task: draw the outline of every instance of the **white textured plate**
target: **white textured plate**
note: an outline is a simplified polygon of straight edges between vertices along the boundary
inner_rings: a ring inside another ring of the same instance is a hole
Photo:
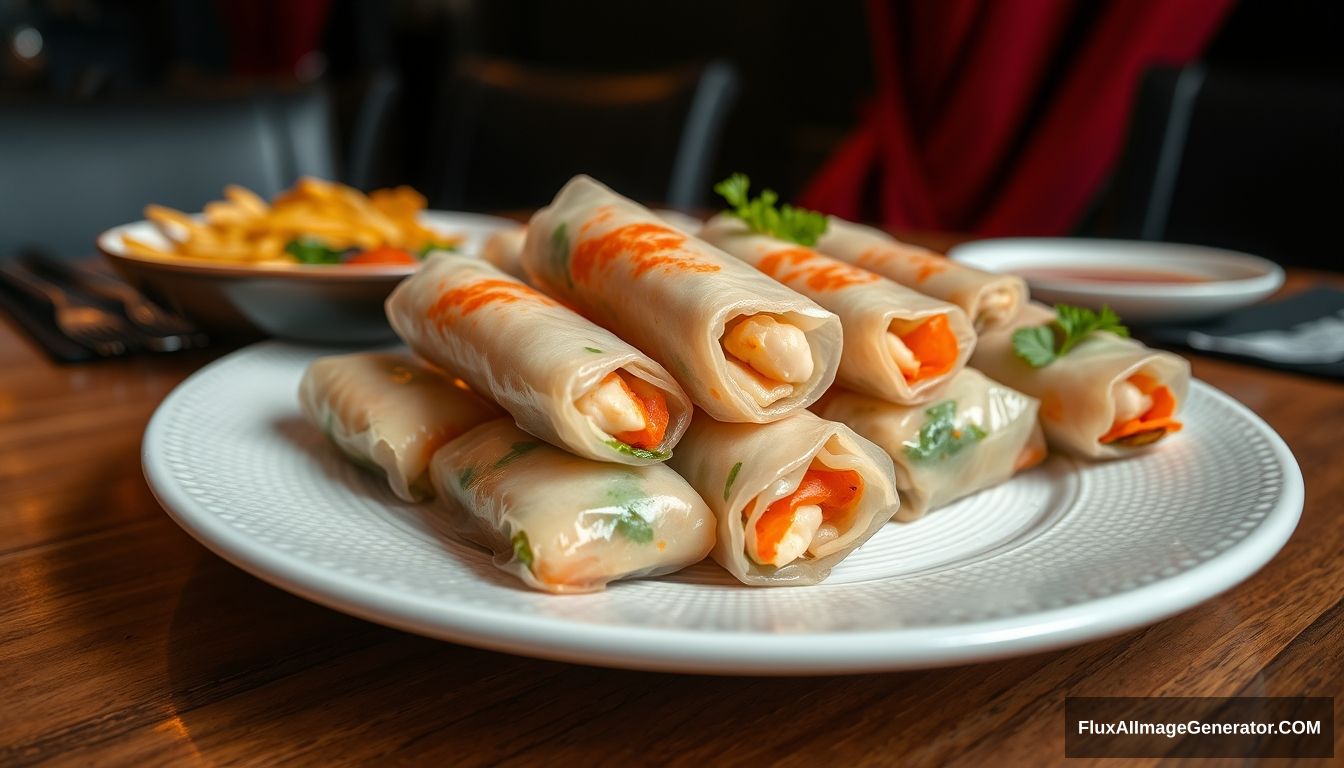
[[[663,579],[620,583],[599,595],[555,596],[532,592],[492,566],[489,554],[446,536],[433,506],[401,504],[379,480],[346,462],[300,416],[295,394],[303,369],[321,350],[270,342],[240,350],[196,373],[167,398],[150,421],[142,460],[151,487],[174,519],[213,551],[261,578],[309,599],[367,619],[431,636],[498,650],[591,664],[661,670],[737,674],[810,674],[910,668],[969,662],[1060,647],[1138,627],[1195,605],[1245,579],[1278,552],[1296,525],[1304,498],[1300,471],[1282,440],[1246,408],[1201,382],[1191,389],[1184,432],[1137,459],[1093,465],[1054,456],[1036,470],[910,524],[890,524],[817,587],[766,589],[743,588],[708,562]]]
[[[1285,280],[1283,268],[1268,260],[1247,254],[1205,246],[1139,241],[1077,238],[1003,238],[968,242],[951,249],[949,258],[992,272],[1021,273],[1029,284],[1033,299],[1051,303],[1065,303],[1096,308],[1106,303],[1129,323],[1154,323],[1207,318],[1258,302],[1275,292]],[[1088,279],[1083,275],[1097,271],[1141,272],[1171,274],[1200,282],[1128,282]],[[1077,275],[1058,274],[1059,270],[1069,270]]]

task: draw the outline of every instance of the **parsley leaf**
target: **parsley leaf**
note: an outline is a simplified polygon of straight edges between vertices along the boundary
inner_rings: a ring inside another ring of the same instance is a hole
[[[1104,304],[1098,313],[1086,308],[1062,304],[1055,306],[1056,314],[1055,320],[1045,325],[1018,329],[1012,335],[1014,354],[1036,369],[1047,365],[1067,353],[1093,332],[1108,332],[1123,337],[1129,336],[1129,331],[1115,312]]]
[[[749,199],[750,179],[744,174],[736,173],[714,186],[714,190],[728,202],[732,209],[730,213],[744,220],[752,230],[806,246],[814,245],[827,228],[827,220],[824,214],[785,204],[777,208],[778,194],[767,188],[755,199]]]
[[[346,251],[329,248],[319,240],[304,238],[300,238],[288,242],[284,249],[286,253],[294,257],[299,263],[312,265],[323,264],[341,264]]]
[[[903,447],[907,456],[913,460],[924,461],[949,458],[969,446],[983,439],[987,434],[976,424],[967,424],[958,428],[956,424],[956,401],[948,400],[925,410],[927,420],[920,430],[916,441],[906,442]]]

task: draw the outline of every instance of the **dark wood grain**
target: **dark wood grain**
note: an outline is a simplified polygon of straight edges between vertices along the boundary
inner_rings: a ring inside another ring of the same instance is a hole
[[[205,551],[163,515],[140,475],[139,444],[148,416],[171,387],[210,358],[205,354],[61,367],[50,363],[8,324],[0,327],[0,765],[357,764],[431,761],[461,765],[521,764],[935,765],[1038,765],[1062,762],[1062,706],[1065,695],[1339,695],[1344,692],[1344,471],[1344,388],[1337,383],[1204,358],[1194,359],[1195,373],[1250,406],[1287,439],[1306,477],[1306,505],[1300,526],[1281,554],[1248,581],[1197,608],[1137,632],[1056,652],[950,669],[831,678],[715,678],[606,670],[514,657],[415,637],[320,608],[247,576]],[[1296,272],[1290,290],[1324,277]]]

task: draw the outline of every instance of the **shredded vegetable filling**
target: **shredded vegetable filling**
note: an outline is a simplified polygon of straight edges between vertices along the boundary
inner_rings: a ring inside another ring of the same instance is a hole
[[[831,470],[815,466],[806,471],[797,488],[790,495],[772,503],[756,522],[753,537],[748,537],[748,554],[756,563],[781,567],[836,539],[850,522],[851,514],[863,496],[863,480],[858,472],[851,470]],[[753,508],[752,504],[747,507],[746,515]]]
[[[590,418],[596,428],[635,448],[654,450],[661,446],[669,421],[669,415],[664,394],[655,386],[621,369],[608,374],[595,386],[576,400],[575,405],[579,411]]]
[[[1129,446],[1146,445],[1182,428],[1182,423],[1173,418],[1177,403],[1170,389],[1151,376],[1143,373],[1137,373],[1115,384],[1112,391],[1115,408],[1113,424],[1109,431],[1099,439],[1102,444],[1114,443]]]
[[[908,383],[912,384],[948,373],[955,366],[959,352],[958,340],[944,315],[937,315],[911,327],[912,323],[893,322],[886,336],[886,348]]]
[[[798,327],[765,314],[758,314],[739,319],[728,326],[721,343],[727,355],[729,376],[762,408],[789,395],[794,391],[792,385],[807,382],[813,374],[814,364],[811,348],[804,332]]]

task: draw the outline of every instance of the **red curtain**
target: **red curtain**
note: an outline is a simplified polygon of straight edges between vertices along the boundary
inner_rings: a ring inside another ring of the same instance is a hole
[[[301,60],[319,47],[331,0],[217,0],[217,8],[230,37],[231,67],[235,73],[246,75],[294,75]]]
[[[1077,224],[1105,180],[1122,147],[1136,87],[1144,70],[1156,64],[1183,64],[1198,56],[1231,8],[1230,0],[872,0],[868,4],[876,75],[876,93],[859,126],[815,176],[801,197],[802,205],[848,218],[874,220],[895,228],[975,232],[985,235],[1066,234]]]

